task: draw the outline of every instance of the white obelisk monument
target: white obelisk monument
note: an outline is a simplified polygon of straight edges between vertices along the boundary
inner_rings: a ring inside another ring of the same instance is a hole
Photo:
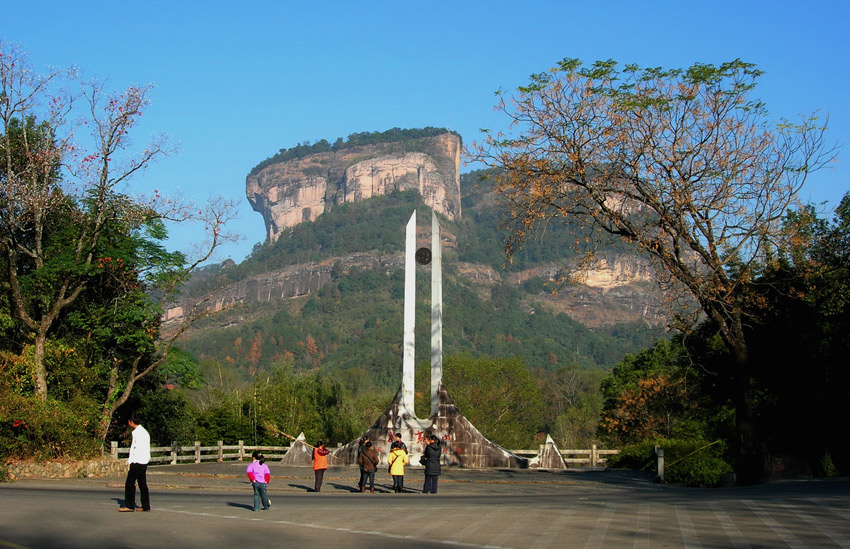
[[[416,418],[414,411],[415,330],[416,274],[417,253],[416,242],[416,212],[414,211],[406,225],[405,260],[404,325],[402,388],[401,406],[410,418]],[[439,410],[439,390],[442,379],[442,292],[440,228],[436,215],[432,212],[431,254],[426,254],[426,263],[430,259],[431,267],[431,405],[430,416],[436,415]]]
[[[415,356],[415,322],[416,266],[415,258],[416,242],[416,212],[414,211],[406,226],[405,257],[404,321],[403,346],[402,393],[401,406],[409,416],[415,418],[414,407],[414,378]]]
[[[431,402],[430,417],[438,415],[440,402],[439,397],[440,385],[442,381],[442,357],[443,351],[442,328],[442,312],[443,306],[442,293],[441,244],[440,227],[435,213],[432,210],[432,224],[431,247],[432,254],[431,267]]]

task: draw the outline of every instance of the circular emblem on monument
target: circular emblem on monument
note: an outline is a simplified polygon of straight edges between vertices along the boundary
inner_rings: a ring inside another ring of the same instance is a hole
[[[431,261],[432,257],[431,250],[426,247],[422,247],[415,251],[415,258],[417,262],[421,265],[428,265]]]

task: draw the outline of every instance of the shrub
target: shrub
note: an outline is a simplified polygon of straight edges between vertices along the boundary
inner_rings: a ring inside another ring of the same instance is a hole
[[[608,461],[609,466],[649,471],[655,471],[657,467],[655,447],[660,446],[665,452],[665,478],[667,482],[699,487],[712,487],[724,484],[726,476],[734,470],[723,458],[725,448],[722,442],[710,442],[703,439],[669,439],[659,438],[626,447],[617,455],[611,457]]]
[[[835,477],[839,476],[839,472],[832,459],[830,452],[826,451],[819,461],[817,470],[819,475],[825,477]]]
[[[647,471],[654,471],[656,467],[655,441],[647,441],[624,447],[618,454],[610,456],[607,462],[608,466],[614,468],[620,468]]]
[[[97,413],[93,406],[85,402],[65,403],[53,400],[42,401],[38,399],[7,392],[0,399],[0,455],[3,461],[10,459],[41,459],[82,458],[99,454],[103,445],[94,434],[97,423]]]

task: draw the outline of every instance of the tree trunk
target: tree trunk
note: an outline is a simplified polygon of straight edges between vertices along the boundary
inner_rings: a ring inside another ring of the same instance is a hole
[[[736,482],[740,485],[752,485],[763,481],[766,477],[766,460],[767,454],[764,447],[759,438],[755,421],[749,370],[749,361],[745,351],[742,355],[737,348],[735,353],[736,363],[736,373],[733,377],[733,401],[735,408],[735,419],[736,437],[734,443]]]
[[[736,483],[740,485],[751,485],[762,481],[766,478],[765,469],[766,452],[759,438],[755,422],[751,387],[749,351],[742,322],[742,316],[740,311],[729,318],[722,314],[722,309],[714,309],[712,316],[720,327],[720,335],[735,360],[728,375],[731,382],[731,396],[735,411],[735,436],[732,448],[735,460]]]
[[[35,374],[36,396],[44,402],[47,398],[47,373],[44,361],[46,334],[39,331],[35,333],[34,341],[33,364]]]
[[[99,422],[96,434],[99,440],[105,443],[108,432],[109,427],[112,419],[112,415],[107,416],[103,414]]]
[[[137,373],[137,367],[143,356],[139,355],[133,361],[129,378],[125,386],[121,389],[119,395],[118,379],[120,362],[113,361],[113,366],[110,377],[109,388],[102,408],[101,419],[99,423],[97,435],[104,443],[108,433],[108,429],[110,425],[115,412],[121,406],[128,400],[136,381],[143,377],[159,364],[159,360],[155,362],[141,373]]]
[[[111,421],[115,411],[120,404],[116,404],[116,400],[115,396],[118,388],[118,372],[119,364],[115,361],[113,356],[113,363],[110,374],[109,384],[106,396],[103,403],[100,422],[99,421],[97,435],[104,443],[106,438]]]

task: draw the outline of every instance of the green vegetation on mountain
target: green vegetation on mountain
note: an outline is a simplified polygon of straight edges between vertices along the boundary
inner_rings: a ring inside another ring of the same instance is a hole
[[[305,299],[296,302],[243,306],[198,324],[196,333],[187,338],[183,348],[201,360],[212,360],[230,365],[246,378],[257,372],[267,372],[281,357],[291,355],[297,371],[323,370],[344,373],[356,381],[351,387],[397,389],[400,383],[403,302],[403,270],[392,273],[355,270]],[[466,353],[478,356],[521,357],[527,367],[554,370],[565,365],[609,369],[623,356],[655,340],[662,332],[639,325],[592,331],[563,314],[531,307],[522,291],[504,284],[493,287],[485,299],[473,284],[446,270],[443,289],[445,303],[444,344],[445,354]],[[430,321],[430,305],[421,299],[417,306],[417,325],[422,329],[417,341],[417,356],[428,356],[430,341],[427,332]],[[251,318],[232,327],[218,328],[214,326],[228,323],[228,318],[246,318]],[[419,273],[419,288],[428,286],[427,273]]]
[[[260,163],[250,170],[250,175],[254,175],[269,165],[294,160],[315,154],[343,151],[357,147],[391,144],[396,150],[411,151],[419,150],[417,146],[407,147],[414,141],[447,133],[459,134],[444,128],[426,127],[419,129],[408,129],[394,128],[381,132],[360,132],[349,135],[347,139],[337,138],[333,144],[324,139],[318,141],[312,144],[304,142],[288,149],[282,149],[276,154]]]
[[[210,320],[199,323],[183,344],[186,350],[203,360],[224,361],[246,375],[270,370],[280,356],[293,355],[296,371],[322,370],[340,372],[356,370],[361,387],[394,390],[399,383],[400,346],[402,341],[403,269],[390,272],[349,268],[342,258],[356,252],[403,253],[403,229],[413,209],[427,210],[417,192],[407,191],[343,205],[319,217],[314,223],[301,223],[285,233],[277,242],[256,247],[250,257],[237,266],[209,270],[204,278],[189,288],[195,297],[253,275],[270,272],[291,265],[337,258],[333,282],[307,298],[273,303],[244,303],[235,310],[221,312]],[[446,353],[468,353],[476,356],[521,357],[528,368],[554,370],[564,365],[609,369],[626,353],[632,352],[662,336],[663,331],[642,325],[619,325],[591,330],[566,315],[540,305],[536,297],[544,288],[539,278],[517,288],[505,283],[481,285],[458,275],[458,261],[476,261],[502,272],[503,253],[492,207],[468,208],[468,212],[486,212],[457,223],[442,220],[444,230],[457,235],[458,251],[444,250],[444,300],[446,308],[444,343]],[[568,259],[557,254],[560,243],[578,237],[562,228],[552,240],[529,243],[527,254],[513,269]],[[420,297],[417,315],[418,326],[429,327],[429,304]],[[418,336],[418,356],[428,356],[429,337]],[[428,273],[420,270],[418,288],[428,288]]]
[[[337,395],[334,406],[347,409],[344,432],[355,436],[381,413],[401,384],[404,269],[361,269],[342,264],[346,255],[357,253],[401,254],[404,243],[403,228],[414,208],[428,216],[419,194],[407,191],[340,206],[320,216],[314,223],[302,223],[285,232],[277,242],[256,246],[251,255],[239,265],[209,268],[186,292],[198,296],[234,282],[296,264],[335,260],[333,281],[309,296],[268,303],[245,303],[198,322],[183,343],[183,349],[196,359],[207,386],[188,393],[197,406],[195,420],[201,425],[209,425],[211,413],[249,439],[268,442],[275,435],[252,416],[268,397],[254,392],[257,386],[278,394],[281,372],[301,389],[319,385]],[[445,379],[453,397],[471,420],[501,444],[518,447],[529,446],[538,431],[555,432],[573,447],[593,444],[601,400],[593,397],[604,373],[626,354],[640,349],[663,337],[663,330],[640,324],[622,324],[592,330],[539,301],[544,281],[537,279],[516,287],[506,283],[480,284],[459,274],[458,261],[469,261],[464,250],[485,265],[501,273],[504,259],[491,195],[481,193],[481,201],[466,208],[469,216],[457,223],[442,219],[443,231],[457,237],[458,250],[444,249],[444,337]],[[452,388],[452,379],[464,384],[468,368],[487,368],[487,364],[499,371],[503,367],[518,384],[522,375],[531,379],[531,400],[543,403],[531,423],[527,415],[490,433],[489,409],[500,400],[513,398],[499,390],[469,393],[465,387]],[[426,296],[430,278],[427,269],[417,270],[419,294],[416,309],[418,358],[429,357],[430,306]],[[280,428],[300,429],[316,437],[345,442],[341,432],[324,421],[294,425],[279,416]],[[530,242],[528,255],[521,265],[530,268],[544,261],[560,262],[556,243]],[[481,173],[466,177],[464,185],[474,185]],[[212,391],[219,395],[210,402],[200,396]],[[223,431],[212,431],[194,436],[222,436]]]
[[[345,203],[318,217],[313,223],[301,223],[285,231],[275,243],[256,244],[250,255],[240,264],[223,269],[218,264],[201,269],[195,280],[187,286],[184,292],[193,297],[199,297],[228,284],[239,281],[254,275],[268,272],[294,265],[321,261],[357,252],[393,253],[402,251],[404,246],[403,238],[398,237],[399,227],[403,227],[414,209],[424,207],[421,196],[413,191],[402,191],[383,196],[375,197],[366,202]]]
[[[486,169],[461,174],[461,187],[463,219],[457,222],[458,254],[464,262],[481,263],[506,272],[517,272],[547,263],[565,264],[569,260],[575,258],[578,241],[584,242],[589,230],[584,224],[567,221],[549,224],[538,238],[530,239],[514,252],[509,261],[505,254],[506,232],[501,230],[503,209],[492,189],[494,170]],[[600,252],[633,253],[626,246],[615,240],[606,241]]]

